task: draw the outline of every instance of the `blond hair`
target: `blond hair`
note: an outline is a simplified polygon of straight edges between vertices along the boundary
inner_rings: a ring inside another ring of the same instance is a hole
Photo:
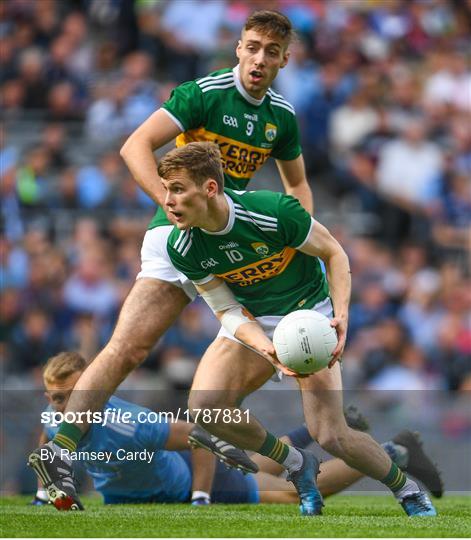
[[[43,378],[46,383],[51,384],[58,381],[64,381],[71,375],[78,372],[82,372],[86,368],[87,364],[86,360],[77,352],[62,352],[53,357],[50,357],[43,369]]]
[[[170,151],[159,161],[158,168],[158,173],[160,177],[167,180],[175,173],[179,171],[186,171],[191,179],[200,187],[210,178],[216,180],[220,193],[223,189],[224,185],[224,176],[222,166],[220,149],[217,144],[210,142],[192,142]]]

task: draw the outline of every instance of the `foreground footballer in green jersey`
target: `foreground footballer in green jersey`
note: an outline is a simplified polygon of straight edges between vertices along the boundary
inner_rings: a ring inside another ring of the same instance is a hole
[[[351,285],[348,256],[326,228],[310,216],[293,197],[270,192],[236,192],[225,187],[218,146],[212,143],[191,143],[168,153],[159,163],[158,171],[166,191],[165,205],[177,224],[168,240],[168,252],[175,267],[189,277],[222,324],[223,331],[214,342],[224,338],[224,347],[208,348],[198,367],[189,398],[189,409],[230,410],[238,406],[244,397],[264,384],[276,370],[297,378],[301,390],[306,424],[312,437],[328,452],[344,460],[346,464],[388,486],[409,516],[435,516],[436,512],[428,496],[393,463],[385,450],[367,434],[353,430],[347,426],[343,413],[340,370],[338,362],[345,346]],[[206,430],[232,444],[270,457],[285,467],[299,494],[303,516],[321,514],[323,502],[315,481],[319,465],[315,456],[285,444],[271,434],[252,416],[245,423],[227,416],[223,421],[215,415],[204,422]],[[302,378],[279,362],[270,338],[274,328],[283,315],[300,308],[331,310],[332,325],[337,331],[338,341],[328,368]],[[318,257],[325,263],[326,277],[321,270]]]

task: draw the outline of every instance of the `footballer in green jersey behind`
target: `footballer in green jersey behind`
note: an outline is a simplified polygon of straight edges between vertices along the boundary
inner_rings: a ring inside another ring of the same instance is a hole
[[[174,89],[169,100],[162,105],[162,109],[169,115],[182,131],[176,140],[176,146],[180,147],[191,142],[213,142],[219,145],[224,173],[226,187],[238,190],[245,189],[252,177],[263,165],[270,156],[276,159],[288,161],[296,159],[301,153],[300,138],[294,109],[281,95],[269,89],[262,99],[257,99],[248,94],[240,81],[239,65],[232,69],[223,69],[212,73],[206,77],[184,83]],[[148,228],[169,224],[163,210],[159,208]]]
[[[329,294],[328,286],[318,258],[309,256],[296,249],[301,248],[309,235],[314,221],[294,197],[268,191],[235,191],[225,188],[225,196],[229,206],[229,220],[225,229],[212,233],[199,228],[182,230],[174,229],[168,240],[168,251],[173,265],[196,284],[204,284],[216,276],[225,281],[237,299],[256,317],[267,315],[284,315],[296,309],[309,309],[325,300]]]

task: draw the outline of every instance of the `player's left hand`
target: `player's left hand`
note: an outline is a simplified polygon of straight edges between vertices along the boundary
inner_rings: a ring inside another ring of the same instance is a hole
[[[332,357],[328,365],[329,369],[333,367],[336,362],[340,360],[345,348],[347,332],[348,323],[348,319],[345,317],[334,317],[330,323],[332,327],[334,327],[337,333],[338,342],[337,345],[332,353]]]

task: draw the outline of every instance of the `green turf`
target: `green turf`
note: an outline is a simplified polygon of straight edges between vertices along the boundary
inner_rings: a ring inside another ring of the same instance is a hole
[[[29,497],[4,497],[0,503],[2,536],[17,537],[338,537],[471,537],[471,497],[446,496],[441,500],[435,501],[439,516],[435,518],[407,518],[392,497],[382,496],[339,496],[328,499],[323,516],[311,518],[298,516],[297,505],[215,505],[211,507],[192,507],[188,505],[153,505],[103,506],[98,498],[85,497],[86,512],[59,513],[52,507],[34,507],[26,505]]]

